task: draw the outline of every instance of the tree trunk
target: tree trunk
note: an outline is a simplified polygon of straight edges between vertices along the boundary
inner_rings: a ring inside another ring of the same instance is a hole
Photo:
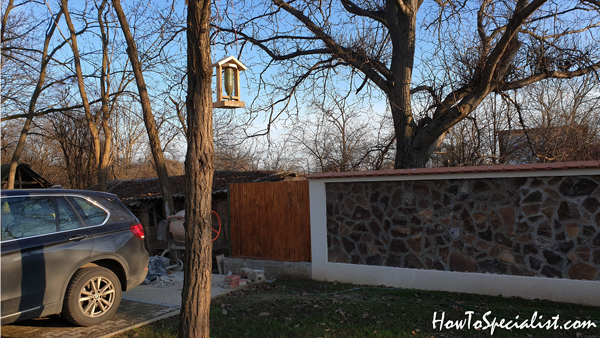
[[[14,0],[9,0],[4,13],[3,12],[2,23],[0,29],[0,43],[4,44],[5,40],[4,35],[5,35],[6,27],[8,22],[8,18],[11,11],[14,7]],[[4,62],[0,62],[0,73],[1,73]]]
[[[7,189],[14,189],[15,176],[19,159],[25,146],[26,139],[28,134],[35,111],[35,106],[38,98],[42,91],[46,76],[46,71],[49,60],[48,55],[48,47],[52,36],[55,30],[56,25],[63,13],[61,8],[52,24],[50,29],[46,35],[41,61],[40,75],[32,96],[28,109],[27,117],[23,127],[14,153],[11,160],[7,185]],[[12,5],[11,1],[8,5]]]
[[[100,164],[100,138],[98,130],[96,127],[87,95],[83,77],[77,41],[76,34],[70,15],[68,8],[68,0],[61,0],[62,5],[62,9],[65,15],[65,19],[70,33],[71,41],[70,45],[73,52],[76,73],[78,85],[86,118],[87,126],[90,133],[94,163],[98,165]],[[102,191],[106,191],[106,186]]]
[[[170,183],[159,136],[154,117],[151,109],[151,105],[146,85],[144,79],[140,59],[139,59],[136,46],[126,18],[119,0],[112,0],[113,6],[117,15],[120,25],[128,46],[127,51],[132,66],[140,97],[144,121],[150,142],[150,146],[154,161],[164,203],[165,216],[167,217],[174,212],[174,207],[170,187]]]
[[[390,70],[394,81],[387,81],[390,89],[389,99],[396,137],[396,150],[395,169],[424,167],[429,157],[423,152],[416,148],[413,141],[418,128],[413,118],[410,92],[412,81],[412,74],[414,62],[416,31],[416,18],[417,8],[410,8],[400,9],[395,1],[386,1],[387,20],[392,23],[390,27],[390,36],[393,47],[393,52]]]
[[[188,67],[188,93],[186,103],[187,109],[188,145],[185,166],[186,184],[185,249],[185,274],[182,298],[179,337],[209,337],[209,317],[211,293],[212,250],[211,215],[212,189],[214,162],[211,79],[212,75],[210,45],[210,0],[189,0],[188,5],[187,39]]]
[[[107,3],[107,0],[103,0],[98,9],[98,21],[100,26],[102,42],[102,61],[101,76],[100,80],[101,84],[101,98],[102,104],[101,108],[102,114],[102,127],[104,134],[104,143],[98,165],[98,182],[100,191],[107,191],[107,185],[109,171],[109,167],[111,160],[111,155],[112,130],[109,123],[111,112],[108,106],[108,101],[110,89],[110,66],[108,46],[109,42],[108,31],[109,29],[106,25],[103,15],[104,8]]]

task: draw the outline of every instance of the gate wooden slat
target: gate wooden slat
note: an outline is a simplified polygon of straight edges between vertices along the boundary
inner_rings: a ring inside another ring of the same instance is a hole
[[[303,213],[305,216],[303,219],[303,226],[304,234],[303,239],[304,237],[303,243],[306,243],[302,247],[305,252],[304,254],[303,261],[312,261],[311,236],[311,229],[310,210],[309,195],[310,197],[309,190],[309,185],[307,181],[306,184],[303,184],[304,196],[303,209]]]
[[[247,190],[247,194],[246,198],[251,201],[251,207],[249,211],[251,215],[250,219],[251,219],[249,230],[246,234],[245,240],[250,240],[252,243],[252,255],[256,257],[262,257],[261,247],[265,244],[263,243],[264,235],[261,231],[265,228],[259,226],[259,219],[257,211],[257,208],[259,208],[258,200],[258,196],[263,194],[263,187],[259,184],[256,186],[257,190],[252,192],[249,185],[244,186]],[[254,234],[258,235],[257,236],[257,241],[251,240],[251,236]]]
[[[290,202],[290,206],[288,220],[290,228],[290,231],[288,231],[287,242],[288,256],[296,260],[299,258],[296,255],[298,245],[295,240],[295,233],[297,229],[298,223],[298,215],[297,211],[298,195],[299,191],[295,189],[296,187],[296,182],[288,182],[288,199]]]
[[[273,235],[271,234],[273,227],[272,222],[267,215],[270,208],[269,205],[269,195],[271,190],[269,186],[264,183],[261,183],[262,187],[262,196],[257,196],[261,210],[261,216],[258,221],[260,223],[259,226],[261,230],[265,245],[260,246],[262,247],[261,256],[268,256],[272,255]]]
[[[237,184],[229,184],[229,196],[230,206],[229,211],[230,221],[229,225],[231,234],[232,233],[240,231],[235,227],[240,223],[237,220],[236,209],[232,207],[231,201],[238,200],[237,195]],[[239,255],[239,245],[237,242],[238,236],[234,237],[230,237],[231,253],[232,257],[233,256]]]
[[[290,218],[289,200],[287,192],[287,189],[280,189],[281,202],[280,205],[280,214],[281,212],[280,223],[282,227],[290,228],[289,222]],[[280,237],[279,254],[280,257],[287,257],[290,259],[292,259],[287,252],[288,245],[287,240],[287,236],[283,237],[284,236]]]
[[[272,210],[272,218],[273,238],[272,257],[279,259],[285,259],[285,254],[284,256],[281,250],[282,245],[281,238],[285,233],[285,225],[283,219],[284,211],[283,200],[282,195],[280,189],[277,189],[274,185],[270,185],[272,188],[273,199]]]
[[[297,211],[298,215],[303,216],[298,218],[298,223],[296,229],[296,241],[298,246],[298,250],[296,254],[298,261],[302,261],[304,257],[304,246],[299,245],[304,239],[304,228],[304,221],[306,216],[304,214],[304,205],[300,202],[306,199],[304,191],[303,186],[297,185],[296,190],[297,188],[299,192],[297,205],[295,209]]]
[[[243,252],[247,251],[249,248],[245,247],[248,245],[243,241],[244,235],[244,233],[245,229],[244,229],[242,221],[240,217],[240,212],[239,208],[235,207],[232,207],[232,209],[237,209],[236,216],[238,225],[236,230],[241,234],[238,238],[238,255],[239,255]],[[237,201],[243,200],[244,198],[243,193],[244,195],[243,186],[239,185],[238,185]]]
[[[298,192],[291,195],[292,205],[293,218],[291,221],[294,227],[290,233],[294,236],[290,238],[290,256],[294,258],[299,261],[300,259],[299,253],[300,249],[300,244],[298,236],[299,229],[301,222],[301,216],[302,216],[299,212],[299,208],[298,206],[300,202],[299,199],[301,192],[297,183],[298,182],[290,182],[293,190]]]
[[[229,214],[229,225],[230,233],[236,231],[232,228],[239,223],[236,222],[235,214],[235,211],[231,209],[231,205],[230,203]],[[231,252],[229,253],[233,256],[238,254],[234,251],[237,249],[237,244],[235,241],[236,239],[230,237],[229,239],[230,247]],[[229,201],[230,201],[235,198],[234,197],[236,190],[236,185],[234,184],[230,184],[229,187]]]
[[[242,244],[243,252],[248,252],[252,253],[253,249],[253,245],[251,241],[245,240],[249,232],[251,232],[252,222],[248,223],[245,223],[242,211],[244,210],[239,210],[240,224],[240,228],[242,236],[240,240]],[[246,190],[246,186],[240,184],[241,196],[240,201],[247,201],[248,199]],[[249,208],[250,213],[253,208]],[[251,214],[247,216],[247,217],[251,217]],[[239,209],[239,204],[238,207]]]
[[[299,222],[297,226],[297,235],[298,239],[297,239],[299,243],[305,241],[304,234],[304,225],[306,218],[310,216],[304,214],[304,204],[299,202],[304,200],[306,200],[308,204],[308,197],[305,193],[303,185],[298,185],[296,189],[299,191],[298,197],[299,203],[297,204],[296,208],[298,215],[302,215],[304,217],[299,218]],[[299,246],[299,250],[297,254],[300,261],[304,260],[305,252],[305,245],[300,247]]]
[[[310,261],[310,234],[308,181],[240,183],[230,185],[230,217],[232,256],[237,257],[292,261]]]
[[[274,247],[274,258],[281,259],[286,259],[285,248],[286,247],[285,240],[285,231],[280,231],[287,228],[287,222],[286,213],[287,209],[285,204],[286,202],[285,189],[275,189],[274,194],[278,200],[274,206],[275,215],[275,222],[274,226],[276,229],[276,247]]]

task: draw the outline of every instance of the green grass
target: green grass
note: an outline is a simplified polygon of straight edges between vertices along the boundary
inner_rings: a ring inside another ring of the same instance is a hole
[[[513,319],[518,315],[521,320],[530,318],[536,310],[543,317],[542,322],[559,313],[561,322],[571,319],[590,320],[596,322],[597,328],[581,330],[514,329],[510,331],[496,328],[493,337],[578,337],[600,337],[600,308],[545,301],[533,301],[515,298],[480,296],[467,294],[372,287],[362,287],[350,284],[322,282],[298,279],[283,279],[271,284],[259,284],[216,300],[211,303],[211,337],[408,337],[490,337],[490,330],[434,330],[432,326],[433,313],[437,311],[439,317],[444,310],[446,319],[459,320],[465,319],[465,311],[474,311],[473,321],[480,319],[485,312],[491,311],[490,319]],[[127,332],[119,337],[176,337],[179,318],[173,317]]]

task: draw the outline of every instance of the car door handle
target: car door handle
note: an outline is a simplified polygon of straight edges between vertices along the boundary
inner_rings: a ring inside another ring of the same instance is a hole
[[[87,235],[76,235],[74,236],[70,238],[69,237],[69,241],[79,241],[84,239],[88,237]]]

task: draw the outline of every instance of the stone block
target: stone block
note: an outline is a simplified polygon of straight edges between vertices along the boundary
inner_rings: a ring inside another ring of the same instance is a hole
[[[418,213],[417,216],[421,218],[431,218],[433,216],[434,210],[429,208],[430,209],[426,209]]]
[[[240,274],[241,278],[246,278],[248,277],[248,273],[253,270],[251,269],[253,268],[241,268],[240,270]]]
[[[476,213],[472,214],[472,217],[474,221],[478,223],[483,221],[483,220],[487,219],[488,215],[487,213],[479,212],[481,213]]]
[[[576,250],[576,251],[580,258],[584,261],[589,261],[590,259],[591,248],[582,247],[578,247]],[[599,258],[600,256],[600,250],[599,253]]]
[[[568,255],[568,259],[572,262],[574,262],[578,260],[577,255],[575,253],[571,253]]]
[[[541,274],[549,278],[563,278],[562,272],[559,270],[546,265],[546,266],[543,267],[541,271]]]
[[[575,184],[575,178],[566,178],[561,184],[559,188],[560,191],[563,195],[572,197],[589,195],[598,187],[598,183],[595,182],[587,178],[583,178],[579,179]]]
[[[507,274],[507,269],[508,265],[505,263],[499,260],[495,259],[486,259],[478,262],[477,264],[479,267],[480,271],[484,273],[501,274]]]
[[[574,222],[570,223],[566,223],[565,225],[567,233],[570,239],[571,238],[575,237],[579,234],[580,230],[578,223]]]
[[[527,268],[515,266],[516,265],[511,265],[509,266],[511,275],[518,276],[534,276],[537,275],[533,272],[528,270]]]
[[[543,255],[546,260],[550,265],[554,265],[559,264],[563,262],[563,257],[560,255],[550,250],[544,250],[543,253]]]
[[[500,256],[500,259],[503,261],[510,263],[515,263],[515,260],[513,256],[506,250],[504,250]]]
[[[530,205],[526,205],[522,207],[523,214],[526,216],[529,216],[533,215],[538,214],[540,210],[542,205],[540,204],[532,204]]]
[[[569,270],[568,274],[571,279],[591,280],[595,279],[598,273],[598,269],[588,264],[583,263],[579,262],[574,264],[573,264]]]
[[[248,275],[248,279],[252,280],[254,282],[265,281],[264,270],[260,270],[256,269],[257,270],[252,270]]]
[[[522,200],[521,204],[541,203],[542,201],[543,196],[541,192],[537,191],[535,191]]]
[[[596,198],[592,197],[588,197],[582,204],[582,206],[587,209],[590,213],[594,213],[600,206],[600,201]]]
[[[580,214],[578,210],[578,205],[572,202],[566,201],[562,201],[557,212],[558,213],[558,217],[560,221],[567,220],[577,220],[580,218]]]
[[[469,272],[477,272],[477,265],[474,259],[468,257],[457,251],[453,251],[450,256],[449,263],[449,267],[450,271]]]

